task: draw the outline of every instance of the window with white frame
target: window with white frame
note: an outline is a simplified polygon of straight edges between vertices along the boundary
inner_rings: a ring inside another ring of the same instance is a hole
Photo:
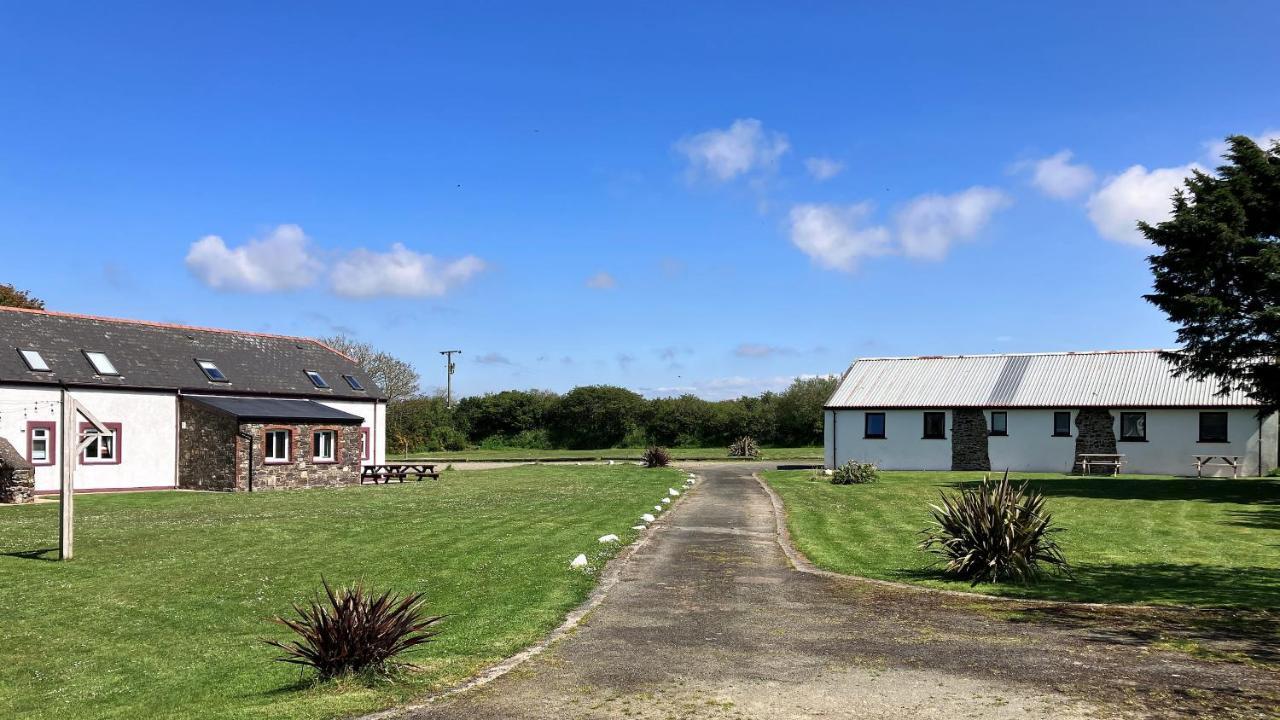
[[[111,361],[105,353],[94,351],[84,351],[84,355],[96,372],[100,375],[119,375],[119,373]]]
[[[54,464],[56,455],[55,424],[51,422],[28,422],[28,461],[33,465],[42,466]]]
[[[365,427],[361,429],[360,439],[361,437],[361,459],[367,461],[371,459],[371,433],[370,428]]]
[[[270,430],[265,433],[264,452],[264,458],[267,463],[286,463],[290,461],[290,447],[291,431],[283,429],[279,430]]]
[[[313,432],[313,461],[318,462],[336,462],[336,457],[335,449],[336,447],[336,433],[332,430],[318,430]]]
[[[84,464],[116,464],[120,463],[121,426],[117,423],[103,423],[109,432],[104,433],[100,432],[91,425],[87,423],[81,426],[81,438],[88,441],[83,447],[81,457]]]

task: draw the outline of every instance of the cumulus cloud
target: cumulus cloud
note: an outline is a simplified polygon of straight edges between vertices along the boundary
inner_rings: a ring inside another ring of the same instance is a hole
[[[790,238],[792,243],[821,266],[830,269],[852,271],[862,258],[886,254],[892,251],[889,230],[882,226],[863,226],[874,210],[872,203],[864,202],[849,206],[806,204],[794,206],[790,212]]]
[[[445,261],[428,254],[416,252],[397,242],[386,252],[376,252],[361,248],[350,252],[335,263],[330,278],[331,289],[338,295],[355,298],[366,298],[380,296],[417,297],[439,296],[464,283],[487,267],[480,258],[470,255],[451,261]]]
[[[746,358],[762,358],[780,355],[793,355],[796,351],[792,348],[775,346],[771,345],[754,343],[744,343],[737,346],[734,351],[735,356]]]
[[[602,271],[589,277],[585,283],[588,288],[597,289],[614,289],[617,285],[617,281],[610,273]]]
[[[1047,196],[1058,199],[1068,199],[1079,196],[1089,190],[1095,183],[1096,175],[1088,165],[1071,163],[1072,151],[1063,150],[1051,156],[1030,163],[1031,183]]]
[[[1215,166],[1223,162],[1223,157],[1230,148],[1225,139],[1215,139],[1204,143],[1206,158],[1208,165]],[[1270,129],[1258,134],[1248,136],[1264,150],[1270,149],[1273,144],[1280,141],[1280,129]]]
[[[811,157],[805,159],[804,163],[807,171],[811,177],[818,181],[825,181],[834,177],[843,171],[845,167],[844,163],[833,159],[822,157]]]
[[[937,260],[943,258],[954,242],[972,237],[988,224],[995,212],[1009,205],[1011,201],[1003,192],[990,188],[976,186],[952,195],[929,194],[914,199],[897,212],[897,233],[902,252],[909,257]]]
[[[774,131],[766,131],[761,121],[752,118],[736,119],[727,129],[713,129],[682,139],[676,143],[675,149],[687,158],[691,175],[708,177],[719,182],[724,182],[753,171],[775,169],[780,158],[791,148],[785,134]]]
[[[252,239],[236,248],[229,248],[219,235],[207,235],[191,245],[184,261],[188,269],[201,283],[218,290],[256,292],[260,293],[293,290],[312,285],[321,270],[321,263],[313,254],[309,239],[297,224],[281,224],[264,237]]]
[[[505,356],[495,352],[491,352],[475,357],[474,362],[479,364],[494,365],[513,365],[512,361]]]
[[[1196,170],[1205,170],[1198,163],[1192,163],[1178,167],[1148,169],[1141,165],[1134,165],[1118,175],[1107,178],[1102,185],[1089,199],[1086,206],[1089,218],[1104,238],[1121,243],[1143,246],[1149,243],[1136,226],[1139,220],[1154,224],[1169,218],[1172,208],[1171,199],[1184,180]]]

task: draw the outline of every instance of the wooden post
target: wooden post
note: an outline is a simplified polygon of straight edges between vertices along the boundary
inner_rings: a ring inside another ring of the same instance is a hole
[[[64,388],[61,393],[62,437],[60,459],[60,525],[59,558],[64,561],[73,559],[73,534],[74,512],[73,500],[74,486],[74,470],[78,452],[78,434],[76,430],[76,410],[68,391]]]

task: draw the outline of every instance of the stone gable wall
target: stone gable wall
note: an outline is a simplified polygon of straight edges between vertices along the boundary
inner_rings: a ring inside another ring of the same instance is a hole
[[[952,413],[951,447],[952,453],[952,470],[973,470],[990,471],[990,462],[988,448],[988,439],[989,433],[986,418],[981,409],[954,409]]]
[[[1114,429],[1114,417],[1107,408],[1083,408],[1078,411],[1075,422],[1077,431],[1075,445],[1076,456],[1082,453],[1111,454],[1118,453],[1116,436]],[[1073,472],[1079,472],[1080,468],[1078,463],[1073,463]],[[1109,468],[1100,468],[1099,472],[1112,473]]]

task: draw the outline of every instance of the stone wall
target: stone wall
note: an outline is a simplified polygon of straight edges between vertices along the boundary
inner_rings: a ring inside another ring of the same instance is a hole
[[[1114,418],[1110,411],[1104,408],[1084,408],[1079,410],[1076,416],[1076,434],[1075,451],[1077,456],[1082,453],[1107,454],[1118,453],[1116,436],[1114,430]],[[1111,468],[1100,468],[1099,472],[1111,473]],[[1072,472],[1079,472],[1079,464],[1074,464]]]
[[[29,503],[34,501],[34,467],[6,440],[0,437],[0,503]]]
[[[241,439],[236,450],[239,489],[248,489],[249,473],[252,467],[253,490],[340,486],[360,483],[361,465],[361,434],[359,425],[243,423],[239,429],[253,436],[252,458],[249,454],[249,442]],[[290,461],[284,464],[264,463],[264,438],[266,429],[289,429],[292,433]],[[336,435],[336,463],[317,463],[312,460],[312,432],[319,429],[334,430]]]
[[[988,448],[988,425],[983,411],[979,409],[954,409],[952,413],[952,439],[951,443],[952,457],[952,470],[973,470],[990,471],[990,462]]]
[[[236,454],[235,447],[238,424],[236,419],[200,403],[183,398],[179,406],[178,487],[187,489],[232,491],[236,489]]]

